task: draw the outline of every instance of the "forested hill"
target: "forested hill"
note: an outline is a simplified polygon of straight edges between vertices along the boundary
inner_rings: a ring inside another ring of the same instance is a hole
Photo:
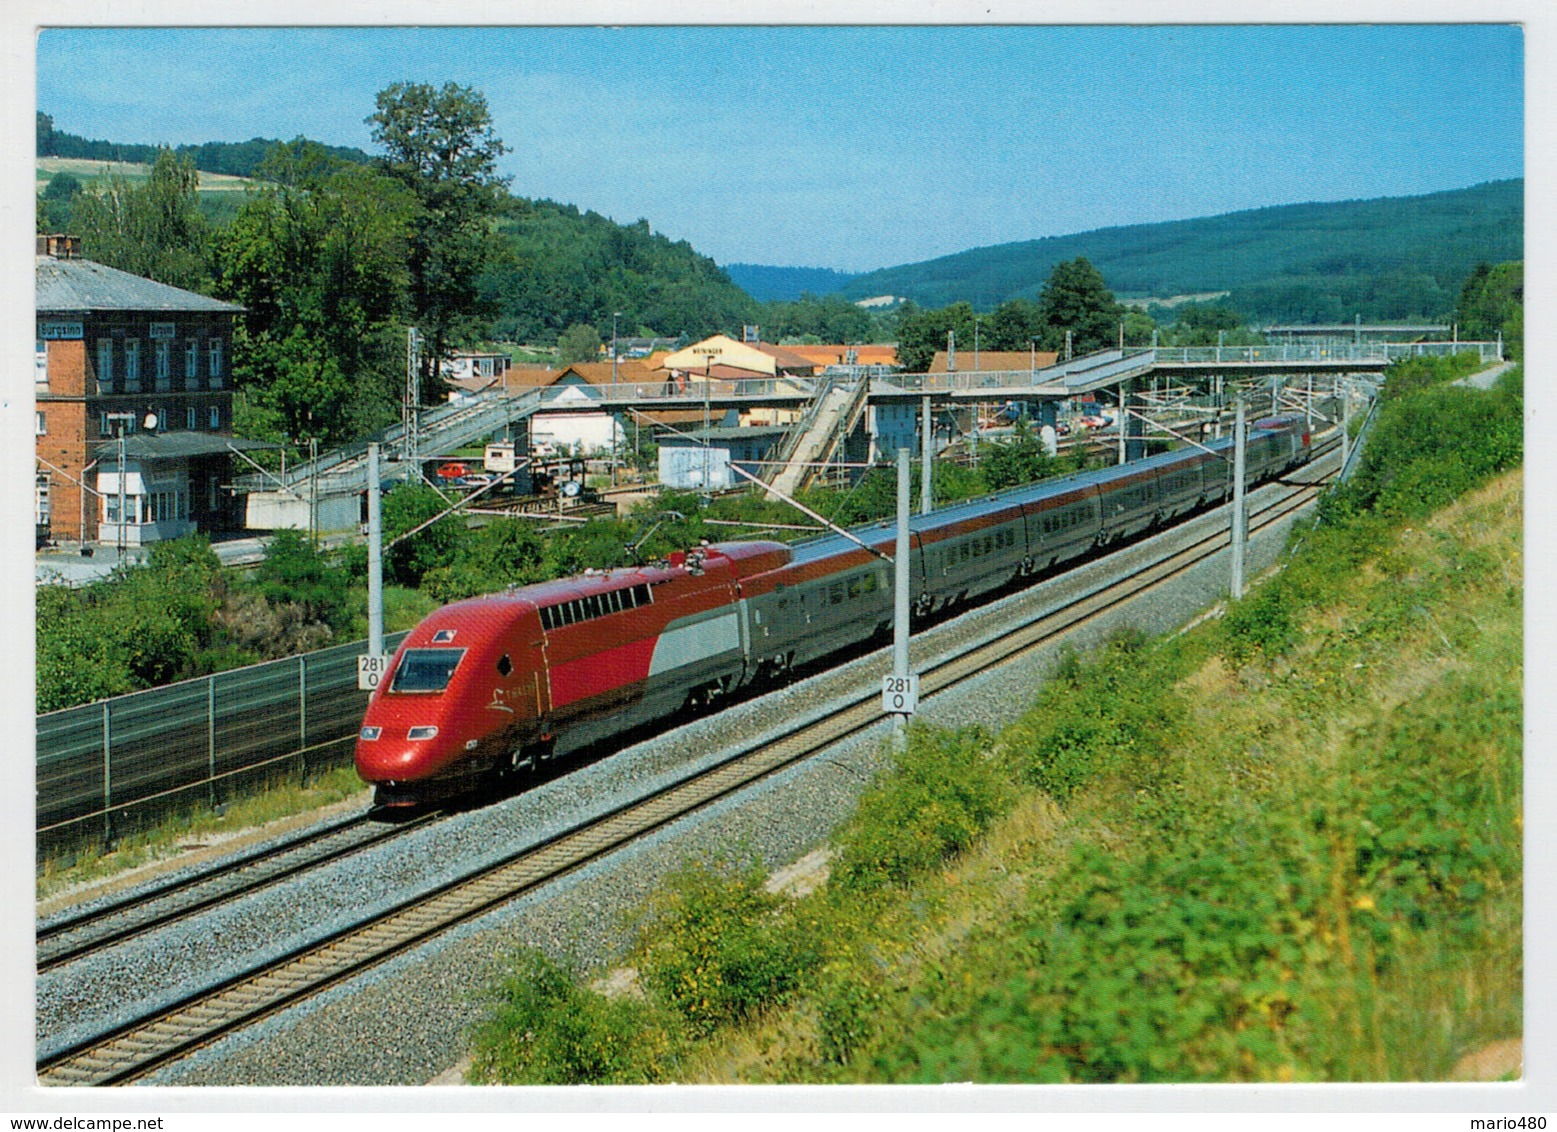
[[[54,129],[52,116],[39,112],[37,118],[36,156],[74,158],[108,162],[123,162],[149,165],[155,161],[159,147],[153,144],[123,143],[89,139]],[[190,158],[196,169],[206,172],[249,177],[278,140],[257,137],[243,142],[210,142],[170,147],[176,156]],[[372,159],[370,155],[355,147],[322,146],[323,151],[331,157],[359,164],[368,164]]]
[[[1318,322],[1436,316],[1453,309],[1461,285],[1476,263],[1516,260],[1523,258],[1523,179],[1515,179],[1415,197],[1279,206],[1184,221],[1121,227],[975,249],[929,261],[885,269],[854,277],[841,292],[851,300],[892,293],[933,308],[964,299],[985,310],[1013,298],[1036,298],[1054,265],[1082,255],[1098,268],[1114,293],[1122,298],[1158,298],[1228,290],[1227,304],[1254,321]]]
[[[766,266],[746,263],[731,263],[723,266],[731,280],[759,302],[775,301],[794,301],[806,294],[820,296],[838,293],[855,275],[827,268]]]
[[[598,214],[551,201],[510,198],[498,222],[501,251],[480,281],[480,292],[494,313],[493,335],[506,341],[549,342],[568,326],[592,325],[603,337],[611,332],[611,311],[624,312],[618,330],[624,334],[682,335],[698,338],[756,321],[758,307],[713,260],[696,252],[689,244],[652,232],[646,219],[624,226]]]

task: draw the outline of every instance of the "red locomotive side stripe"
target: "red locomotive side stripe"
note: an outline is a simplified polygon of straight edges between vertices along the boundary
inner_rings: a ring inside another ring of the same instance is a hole
[[[574,660],[555,663],[550,666],[551,705],[554,712],[560,711],[580,701],[607,694],[625,685],[640,683],[647,679],[657,637],[647,637],[603,649]]]
[[[651,682],[643,680],[612,687],[599,694],[574,701],[552,717],[552,728],[560,733],[585,722],[616,715],[637,703],[642,699]]]

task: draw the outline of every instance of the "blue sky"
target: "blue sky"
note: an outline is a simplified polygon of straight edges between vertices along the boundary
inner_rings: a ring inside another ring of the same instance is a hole
[[[374,94],[394,81],[455,82],[482,90],[510,153],[502,163],[515,194],[568,202],[626,223],[639,219],[719,260],[866,270],[1003,242],[1286,203],[1414,194],[1524,175],[1523,36],[1515,26],[1189,27],[819,27],[52,29],[38,37],[38,105],[62,131],[119,141],[170,143],[298,136],[369,149]]]

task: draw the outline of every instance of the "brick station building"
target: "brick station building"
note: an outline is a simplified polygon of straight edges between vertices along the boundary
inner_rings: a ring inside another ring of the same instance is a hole
[[[203,530],[214,533],[242,528],[242,502],[228,490],[236,451],[261,445],[232,437],[231,341],[237,306],[79,258],[79,238],[39,235],[36,261],[35,434],[36,474],[35,497],[38,539],[116,542],[120,536],[119,502],[124,497],[124,541],[129,547]]]

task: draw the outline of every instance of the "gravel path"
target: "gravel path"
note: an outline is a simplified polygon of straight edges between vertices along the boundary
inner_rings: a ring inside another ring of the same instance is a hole
[[[611,965],[632,942],[630,913],[659,880],[689,857],[739,853],[775,870],[814,849],[851,811],[860,790],[884,758],[885,723],[645,840],[424,945],[326,994],[161,1070],[143,1083],[167,1085],[340,1086],[421,1085],[447,1074],[465,1055],[469,1030],[482,1014],[481,993],[495,982],[513,948],[533,944],[592,969]],[[467,813],[225,909],[148,934],[105,955],[40,976],[37,985],[37,1031],[40,1055],[156,1002],[287,949],[325,926],[350,923],[372,910],[567,826],[798,717],[821,714],[851,688],[876,686],[891,663],[888,649],[643,742],[511,799]],[[1050,647],[922,702],[919,719],[934,724],[999,726],[1026,706],[1059,653]],[[1070,598],[1124,561],[1135,565],[1149,555],[1144,543],[945,623],[914,639],[914,666],[958,648],[1018,612],[1046,608]],[[1069,639],[1080,648],[1125,625],[1156,633],[1173,629],[1224,595],[1227,575],[1226,552],[1167,588],[1089,626]],[[1248,559],[1250,577],[1274,561],[1291,521],[1251,541]],[[1211,514],[1152,539],[1181,544],[1219,523]]]

